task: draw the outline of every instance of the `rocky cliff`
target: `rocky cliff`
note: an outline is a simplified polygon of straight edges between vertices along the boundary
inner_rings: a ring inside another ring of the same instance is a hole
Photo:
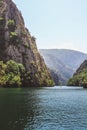
[[[35,37],[31,36],[28,30],[25,26],[23,18],[20,11],[18,10],[16,6],[12,1],[13,0],[0,0],[0,61],[2,61],[5,63],[10,60],[12,60],[18,63],[21,63],[25,67],[27,75],[29,75],[29,78],[27,78],[28,80],[25,79],[25,83],[29,86],[49,86],[53,85],[53,81],[52,80],[49,72],[45,64],[43,59],[40,55],[37,49],[36,45],[36,41]]]
[[[82,86],[86,88],[87,88],[87,60],[85,60],[76,71],[73,76],[68,82],[68,85],[75,86]]]

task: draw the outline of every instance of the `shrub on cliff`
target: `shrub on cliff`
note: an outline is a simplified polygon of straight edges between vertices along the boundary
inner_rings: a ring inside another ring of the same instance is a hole
[[[70,79],[69,78],[68,85],[73,86],[85,86],[83,85],[87,86],[87,69],[86,68],[84,69],[80,72],[76,74]]]
[[[47,77],[45,73],[43,73],[42,78],[37,78],[39,77],[39,73],[35,72],[37,73],[33,74],[30,72],[28,72],[26,71],[24,66],[23,65],[16,62],[12,60],[10,60],[5,63],[2,62],[4,61],[0,61],[0,86],[5,87],[18,87],[23,86],[28,87],[30,86],[31,88],[33,83],[33,87],[38,86],[53,86],[54,84],[53,80],[52,80],[48,77]],[[40,84],[40,85],[38,84],[39,82]]]
[[[10,31],[14,31],[15,29],[15,21],[10,19],[10,21],[9,19],[7,25],[8,23],[8,27]]]
[[[25,73],[25,69],[23,65],[21,64],[19,64],[12,60],[9,60],[8,63],[7,61],[5,65],[1,60],[0,63],[0,85],[3,86],[9,87],[10,85],[12,87],[13,86],[17,87],[22,85],[23,75]]]

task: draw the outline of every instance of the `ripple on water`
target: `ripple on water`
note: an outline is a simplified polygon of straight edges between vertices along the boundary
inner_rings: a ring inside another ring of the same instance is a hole
[[[55,88],[41,88],[35,89],[37,88],[25,89],[21,89],[19,92],[16,88],[14,93],[14,89],[4,90],[0,90],[0,122],[1,120],[0,127],[2,128],[1,130],[46,130],[87,130],[87,91],[82,88],[74,88],[76,87],[71,88],[61,87],[63,88],[57,87],[53,87]]]

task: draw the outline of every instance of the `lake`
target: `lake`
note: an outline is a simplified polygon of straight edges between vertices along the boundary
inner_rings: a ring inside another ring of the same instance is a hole
[[[87,90],[82,88],[76,87],[55,87],[49,88],[44,87],[46,88],[1,88],[0,91],[0,130],[87,130]]]

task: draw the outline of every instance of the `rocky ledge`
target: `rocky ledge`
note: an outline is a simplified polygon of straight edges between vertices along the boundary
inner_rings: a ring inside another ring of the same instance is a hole
[[[36,38],[30,34],[28,30],[25,26],[23,18],[21,13],[16,6],[12,1],[13,0],[0,0],[0,69],[3,70],[3,75],[0,71],[0,76],[2,80],[0,80],[0,85],[3,86],[9,86],[13,85],[14,86],[20,86],[20,85],[25,87],[26,86],[30,87],[41,86],[53,86],[54,84],[48,69],[45,64],[43,59],[40,55],[37,49],[36,42]],[[18,67],[19,65],[18,66],[19,62],[22,66],[23,70],[25,70],[24,75],[19,74],[19,78],[15,76],[18,76],[18,73],[20,67]],[[16,80],[20,81],[21,84],[15,83]],[[8,72],[7,74],[8,62],[10,69],[9,67]],[[14,81],[13,83],[8,82],[9,80],[11,81],[15,80]],[[14,71],[17,71],[17,73],[14,74]],[[12,71],[11,67],[13,66],[14,66]],[[15,70],[15,66],[17,67]],[[8,76],[5,75],[9,74],[8,75]]]

